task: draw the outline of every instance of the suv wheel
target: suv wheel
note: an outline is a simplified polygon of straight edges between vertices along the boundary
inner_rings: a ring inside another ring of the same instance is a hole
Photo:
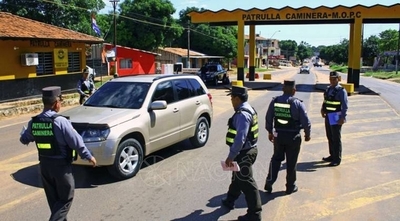
[[[135,139],[131,138],[122,142],[118,147],[114,163],[112,166],[108,167],[110,174],[119,179],[125,179],[130,178],[136,175],[140,168],[143,161],[143,149],[140,143]]]
[[[195,148],[202,147],[207,143],[209,135],[209,124],[206,118],[204,117],[200,117],[197,121],[195,132],[194,136],[190,138],[190,141],[191,143]]]

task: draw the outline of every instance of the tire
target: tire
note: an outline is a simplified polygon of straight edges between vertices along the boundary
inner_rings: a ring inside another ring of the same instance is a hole
[[[218,86],[218,79],[217,75],[214,79],[213,85],[216,86]]]
[[[120,143],[117,149],[115,160],[113,165],[108,167],[110,174],[118,179],[127,179],[132,177],[136,175],[140,169],[143,161],[143,149],[140,143],[136,139],[130,138]]]
[[[230,82],[229,78],[225,75],[223,78],[223,84],[228,85],[226,84],[230,84]]]
[[[207,143],[209,136],[209,124],[208,120],[204,117],[200,117],[197,121],[195,132],[194,136],[189,139],[194,148],[202,147]]]

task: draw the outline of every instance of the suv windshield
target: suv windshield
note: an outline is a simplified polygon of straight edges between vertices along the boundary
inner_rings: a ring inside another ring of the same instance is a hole
[[[107,107],[120,108],[135,109],[139,109],[141,108],[148,91],[151,84],[150,83],[136,82],[114,82],[110,81],[112,82],[108,82],[99,88],[84,104],[84,106]]]

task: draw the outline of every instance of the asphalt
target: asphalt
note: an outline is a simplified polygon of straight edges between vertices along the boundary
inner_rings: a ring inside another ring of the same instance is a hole
[[[247,77],[243,82],[243,86],[247,87],[250,90],[267,90],[281,85],[284,80],[292,77],[298,71],[298,67],[284,67],[281,69],[275,69],[271,71],[257,73],[260,78],[250,81]],[[40,96],[35,98],[27,99],[22,99],[17,101],[0,103],[0,119],[17,116],[23,114],[34,113],[39,112],[42,108],[41,100]],[[392,97],[400,93],[400,87],[391,87],[391,90],[382,90],[378,92],[371,89],[372,84],[360,84],[360,88],[354,88],[354,93],[349,94],[350,96],[360,94],[379,94],[384,97]],[[315,90],[324,91],[329,85],[329,77],[326,73],[328,70],[325,65],[323,68],[313,68],[312,73],[316,75]],[[78,105],[79,96],[78,93],[68,91],[64,96],[63,106],[71,106]],[[221,84],[217,86],[207,86],[211,89],[230,89],[232,84],[226,85]],[[347,74],[341,73],[343,83],[347,83]],[[266,74],[271,74],[271,80],[264,80],[263,77]],[[231,82],[237,80],[237,76],[231,76],[230,77]]]

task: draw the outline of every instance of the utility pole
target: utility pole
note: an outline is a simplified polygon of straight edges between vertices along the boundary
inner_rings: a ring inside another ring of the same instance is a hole
[[[114,20],[114,39],[113,43],[115,52],[115,62],[114,60],[115,70],[114,77],[118,77],[118,73],[117,56],[117,34],[116,17],[116,7],[119,1],[120,0],[111,0],[109,1],[113,4]]]
[[[188,44],[187,53],[187,68],[190,68],[190,20],[188,20],[187,32],[188,36],[187,35],[188,41],[187,46]]]
[[[399,24],[398,39],[397,49],[396,62],[396,76],[398,73],[399,59],[400,43],[400,22]]]

